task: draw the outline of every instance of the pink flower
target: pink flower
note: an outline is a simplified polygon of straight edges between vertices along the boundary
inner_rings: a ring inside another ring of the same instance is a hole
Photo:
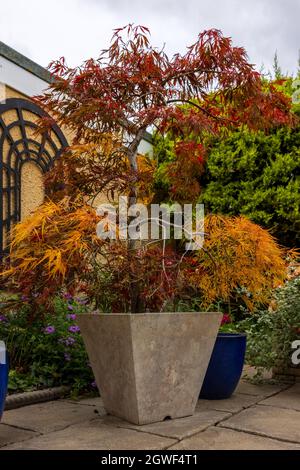
[[[173,265],[173,261],[171,260],[166,260],[165,263],[166,266],[172,266]]]
[[[231,318],[229,314],[228,313],[224,313],[226,314],[223,314],[223,319],[222,317],[221,325],[228,324],[226,323],[231,323]]]

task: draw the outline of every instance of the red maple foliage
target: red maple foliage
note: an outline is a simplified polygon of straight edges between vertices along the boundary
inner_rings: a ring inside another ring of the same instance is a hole
[[[182,150],[187,145],[197,145],[202,136],[245,123],[252,127],[267,128],[276,125],[292,123],[294,118],[290,111],[291,102],[273,86],[267,88],[263,86],[260,74],[248,62],[244,48],[233,46],[231,39],[223,36],[220,30],[213,29],[202,32],[195,43],[187,48],[186,54],[176,54],[171,58],[161,49],[157,49],[150,44],[148,27],[130,25],[116,29],[109,48],[102,51],[98,59],[89,59],[81,67],[71,68],[67,66],[64,57],[49,66],[54,79],[47,93],[37,99],[60,124],[73,130],[75,134],[73,144],[101,143],[109,133],[115,137],[114,151],[102,158],[110,163],[98,165],[93,158],[85,158],[79,165],[88,167],[89,191],[93,187],[92,180],[101,182],[101,191],[114,187],[113,181],[121,181],[131,189],[131,204],[136,201],[137,194],[136,183],[138,175],[137,151],[146,129],[171,130],[183,139]],[[128,159],[130,169],[127,173],[125,184],[124,177],[120,178],[120,169],[124,163]],[[203,157],[199,154],[198,162]]]

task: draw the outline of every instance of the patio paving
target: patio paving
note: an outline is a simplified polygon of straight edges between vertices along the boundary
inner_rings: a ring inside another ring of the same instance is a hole
[[[0,427],[0,450],[34,449],[39,450],[65,449],[116,450],[146,450],[179,449],[183,450],[226,449],[249,449],[300,450],[300,384],[294,385],[280,384],[254,385],[242,379],[234,396],[226,400],[199,400],[194,416],[147,425],[137,426],[107,415],[104,410],[101,398],[89,398],[78,401],[65,399],[21,408],[5,412]]]

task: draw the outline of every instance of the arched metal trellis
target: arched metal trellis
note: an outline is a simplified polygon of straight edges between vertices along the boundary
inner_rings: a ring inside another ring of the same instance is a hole
[[[36,132],[38,127],[37,120],[42,117],[48,116],[45,112],[34,103],[23,99],[12,98],[7,99],[5,103],[0,104],[0,220],[0,256],[4,253],[7,246],[7,238],[12,225],[20,220],[21,216],[21,174],[24,163],[29,162],[34,162],[41,170],[44,173],[48,171],[67,145],[67,141],[61,129],[55,124],[52,125],[51,131],[41,135]]]

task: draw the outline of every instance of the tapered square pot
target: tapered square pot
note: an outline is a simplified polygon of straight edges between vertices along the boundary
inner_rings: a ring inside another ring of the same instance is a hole
[[[161,421],[167,418],[178,418],[193,414],[215,342],[222,315],[218,313],[175,313],[119,314],[82,314],[78,320],[97,384],[107,412],[130,422],[141,425]]]

